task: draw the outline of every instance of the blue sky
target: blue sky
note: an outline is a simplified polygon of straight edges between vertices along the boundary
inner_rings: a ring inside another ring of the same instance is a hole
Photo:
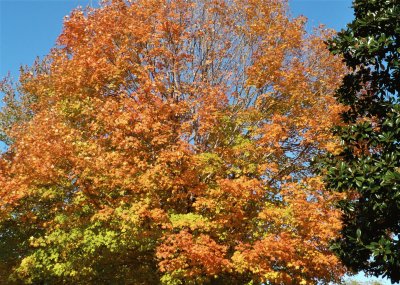
[[[31,65],[37,56],[42,57],[47,54],[54,45],[56,39],[62,28],[62,24],[64,16],[68,15],[71,10],[79,5],[84,6],[88,5],[92,1],[94,5],[99,0],[0,0],[0,78],[5,77],[9,71],[16,80],[18,77],[18,70],[21,65]],[[344,28],[346,24],[352,20],[353,14],[351,7],[351,0],[290,0],[291,11],[294,16],[303,15],[309,19],[308,27],[311,28],[320,24],[324,24],[328,27],[338,30]],[[365,278],[359,275],[356,280],[365,281]],[[383,284],[392,284],[387,281]]]
[[[61,31],[63,17],[67,15],[73,8],[79,5],[84,6],[88,5],[91,0],[0,0],[0,78],[4,77],[9,70],[14,77],[18,77],[19,65],[31,65],[37,56],[42,57],[47,54]],[[302,14],[309,18],[309,27],[323,23],[332,28],[339,29],[343,28],[352,18],[351,0],[338,0],[334,1],[324,0],[291,0],[290,5],[294,15]],[[99,0],[92,0],[94,4]]]

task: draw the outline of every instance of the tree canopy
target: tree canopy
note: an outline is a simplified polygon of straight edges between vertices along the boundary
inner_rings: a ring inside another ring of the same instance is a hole
[[[346,270],[329,248],[329,242],[341,230],[340,213],[333,205],[342,195],[325,191],[321,178],[313,175],[309,163],[312,157],[336,148],[337,142],[330,132],[331,127],[340,123],[341,105],[337,104],[333,94],[346,70],[341,62],[327,50],[323,41],[332,34],[322,28],[309,35],[304,30],[305,18],[290,18],[286,1],[274,0],[114,0],[94,9],[76,9],[66,20],[57,45],[45,59],[22,71],[17,90],[5,80],[2,84],[6,104],[0,115],[0,134],[9,147],[0,158],[0,279],[10,283],[43,284],[294,284],[316,284],[339,280]]]
[[[342,142],[342,146],[325,160],[327,168],[326,179],[329,188],[346,193],[347,198],[339,204],[344,213],[342,231],[334,246],[345,265],[356,271],[363,271],[376,276],[383,275],[395,282],[400,282],[400,246],[399,242],[400,226],[400,107],[399,102],[400,80],[400,2],[396,0],[377,1],[356,0],[353,5],[355,12],[355,20],[349,24],[347,29],[338,34],[330,43],[330,48],[333,53],[343,55],[346,65],[353,71],[345,77],[337,93],[337,99],[348,108],[343,114],[344,126],[336,127],[336,133]]]

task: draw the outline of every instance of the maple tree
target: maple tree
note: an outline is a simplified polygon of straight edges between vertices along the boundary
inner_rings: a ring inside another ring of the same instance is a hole
[[[322,28],[309,35],[304,29],[305,19],[289,17],[287,1],[269,0],[149,0],[103,2],[99,9],[75,9],[66,20],[57,45],[45,59],[22,71],[17,93],[6,81],[2,84],[7,104],[1,114],[0,133],[9,146],[0,158],[0,277],[10,283],[85,284],[97,282],[119,284],[314,284],[339,280],[345,270],[329,248],[329,242],[341,229],[340,212],[333,206],[339,195],[326,192],[320,178],[311,174],[309,163],[314,155],[337,148],[337,143],[328,130],[340,121],[339,114],[342,108],[332,95],[345,70],[341,62],[327,51],[323,41],[332,34]]]

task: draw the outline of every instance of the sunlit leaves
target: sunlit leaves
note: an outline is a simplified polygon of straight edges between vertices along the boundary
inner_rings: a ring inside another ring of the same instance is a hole
[[[32,109],[31,116],[6,123],[10,147],[0,160],[1,225],[16,224],[7,231],[15,252],[3,257],[15,282],[34,282],[87,284],[91,283],[160,284],[199,284],[216,282],[220,284],[288,284],[313,284],[338,280],[344,270],[327,245],[340,228],[338,212],[331,206],[338,197],[325,193],[323,184],[310,174],[309,161],[317,154],[336,147],[337,143],[328,131],[339,118],[341,107],[334,102],[333,91],[345,71],[339,60],[328,53],[323,42],[331,33],[320,28],[311,36],[304,31],[305,19],[288,17],[287,2],[271,0],[227,1],[218,0],[188,1],[107,1],[99,9],[76,10],[65,20],[63,32],[40,73],[22,73],[21,92],[36,99],[26,106]],[[14,115],[12,99],[3,113]],[[20,230],[26,233],[17,239]]]

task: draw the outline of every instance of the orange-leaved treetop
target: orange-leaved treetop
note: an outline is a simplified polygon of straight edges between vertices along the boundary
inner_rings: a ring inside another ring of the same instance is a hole
[[[328,53],[323,42],[331,33],[321,28],[309,35],[304,30],[305,19],[290,17],[287,2],[283,0],[117,0],[103,3],[98,9],[76,9],[66,18],[56,46],[45,59],[23,70],[16,90],[6,82],[2,83],[6,104],[0,115],[0,133],[9,146],[0,159],[0,278],[2,282],[36,284],[234,284],[314,284],[340,280],[345,270],[329,249],[329,242],[340,230],[340,213],[332,206],[338,198],[324,190],[322,181],[311,173],[308,163],[316,154],[338,147],[328,130],[340,121],[339,114],[342,107],[336,104],[333,94],[345,70],[340,61]]]

